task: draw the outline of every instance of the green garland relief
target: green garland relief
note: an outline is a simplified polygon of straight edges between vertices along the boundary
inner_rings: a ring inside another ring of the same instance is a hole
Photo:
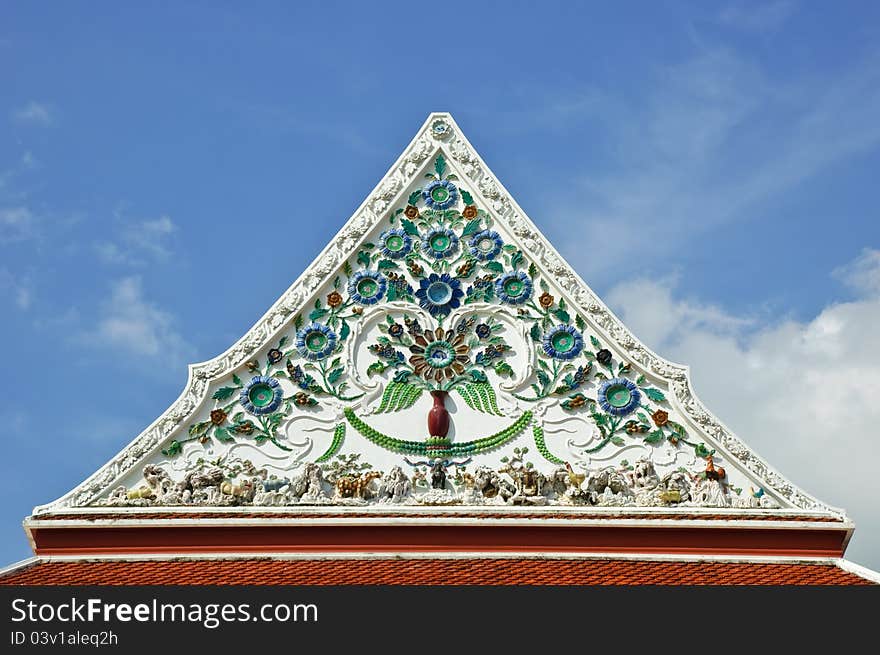
[[[514,422],[500,431],[488,436],[461,443],[454,443],[442,450],[434,448],[429,453],[433,456],[442,456],[446,457],[465,456],[480,454],[499,447],[521,434],[531,422],[533,415],[531,411],[526,411]],[[365,438],[385,449],[397,452],[414,455],[428,455],[428,443],[422,442],[401,440],[384,434],[369,425],[356,415],[352,409],[346,408],[344,412],[349,424]]]
[[[407,383],[395,382],[390,382],[386,387],[380,405],[375,413],[397,412],[410,408],[418,399],[422,393],[423,389]]]
[[[547,447],[545,441],[543,428],[539,425],[535,425],[533,428],[533,435],[538,450],[545,459],[554,464],[564,464],[565,462],[552,454]]]
[[[340,423],[335,427],[333,440],[325,453],[314,461],[318,463],[329,461],[338,451],[341,447],[344,440],[346,429],[345,423]]]
[[[484,413],[503,416],[498,407],[495,393],[490,384],[486,383],[477,383],[475,384],[467,384],[455,388],[457,392],[471,409]]]

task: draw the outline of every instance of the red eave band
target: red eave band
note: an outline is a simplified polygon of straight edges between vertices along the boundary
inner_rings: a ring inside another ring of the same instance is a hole
[[[161,525],[30,527],[37,555],[74,555],[188,553],[233,553],[398,552],[548,552],[745,555],[752,556],[841,557],[845,548],[847,530],[841,527],[822,528],[709,526],[558,525],[546,524],[530,526],[486,522],[454,525],[418,524],[395,525],[362,523],[339,525],[315,524],[201,525]]]

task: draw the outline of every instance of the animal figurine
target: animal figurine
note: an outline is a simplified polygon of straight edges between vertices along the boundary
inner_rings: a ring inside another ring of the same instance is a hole
[[[343,476],[337,480],[335,486],[337,495],[342,498],[358,498],[363,499],[366,491],[373,480],[382,476],[381,472],[371,471],[360,476]]]

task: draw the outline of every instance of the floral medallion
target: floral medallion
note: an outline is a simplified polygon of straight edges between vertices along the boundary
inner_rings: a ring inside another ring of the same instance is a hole
[[[444,376],[448,379],[464,373],[465,367],[469,362],[469,347],[465,342],[465,335],[449,330],[445,332],[439,327],[433,332],[428,330],[421,334],[415,336],[414,343],[409,349],[413,354],[409,359],[416,375],[422,376],[428,380],[432,379],[439,382]]]
[[[459,307],[463,293],[460,282],[446,273],[440,274],[433,273],[420,281],[420,288],[414,292],[420,306],[436,317],[448,315],[451,311]]]
[[[565,361],[574,359],[580,354],[583,349],[584,345],[583,337],[575,327],[565,324],[553,326],[544,335],[542,343],[543,349],[546,354],[554,359]]]
[[[627,378],[613,378],[602,383],[598,392],[598,401],[603,410],[610,414],[617,416],[625,416],[632,413],[640,406],[641,394],[636,385]]]
[[[528,275],[522,271],[510,271],[500,276],[495,283],[495,292],[498,298],[504,303],[516,305],[522,304],[529,300],[532,294],[533,284]]]
[[[255,376],[250,381],[240,392],[240,403],[246,411],[254,415],[263,415],[272,413],[281,405],[283,393],[278,380],[274,378],[262,376]]]
[[[459,244],[458,236],[451,229],[443,228],[436,228],[428,232],[422,241],[422,250],[423,254],[430,258],[439,259],[447,258],[452,255],[457,251]]]
[[[454,184],[447,179],[441,179],[432,181],[422,192],[422,196],[425,203],[429,208],[437,210],[444,210],[453,206],[457,203],[459,196],[458,190]]]
[[[380,235],[379,240],[381,244],[381,251],[384,256],[390,259],[396,260],[405,258],[412,250],[412,239],[403,229],[392,229],[384,232]]]
[[[357,303],[363,305],[373,305],[380,301],[384,296],[387,286],[387,279],[383,274],[376,271],[362,270],[354,273],[349,280],[348,287],[349,294],[352,300]]]
[[[503,242],[500,236],[497,232],[489,230],[485,230],[474,234],[469,243],[470,253],[478,260],[483,261],[487,261],[495,259],[501,251],[503,246]]]
[[[322,360],[330,355],[335,350],[337,342],[337,335],[327,326],[316,323],[312,323],[298,330],[296,340],[296,347],[300,354],[305,358],[314,361]]]

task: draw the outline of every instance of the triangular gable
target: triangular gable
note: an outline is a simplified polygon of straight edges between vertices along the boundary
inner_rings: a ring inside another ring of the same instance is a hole
[[[491,173],[448,114],[432,114],[389,172],[314,262],[240,341],[219,357],[190,367],[186,389],[169,409],[92,477],[55,502],[34,509],[34,514],[102,505],[143,506],[371,504],[439,504],[591,505],[678,508],[719,507],[750,510],[794,510],[843,516],[791,484],[759,457],[704,407],[692,390],[687,368],[664,360],[640,343],[562,258]]]

